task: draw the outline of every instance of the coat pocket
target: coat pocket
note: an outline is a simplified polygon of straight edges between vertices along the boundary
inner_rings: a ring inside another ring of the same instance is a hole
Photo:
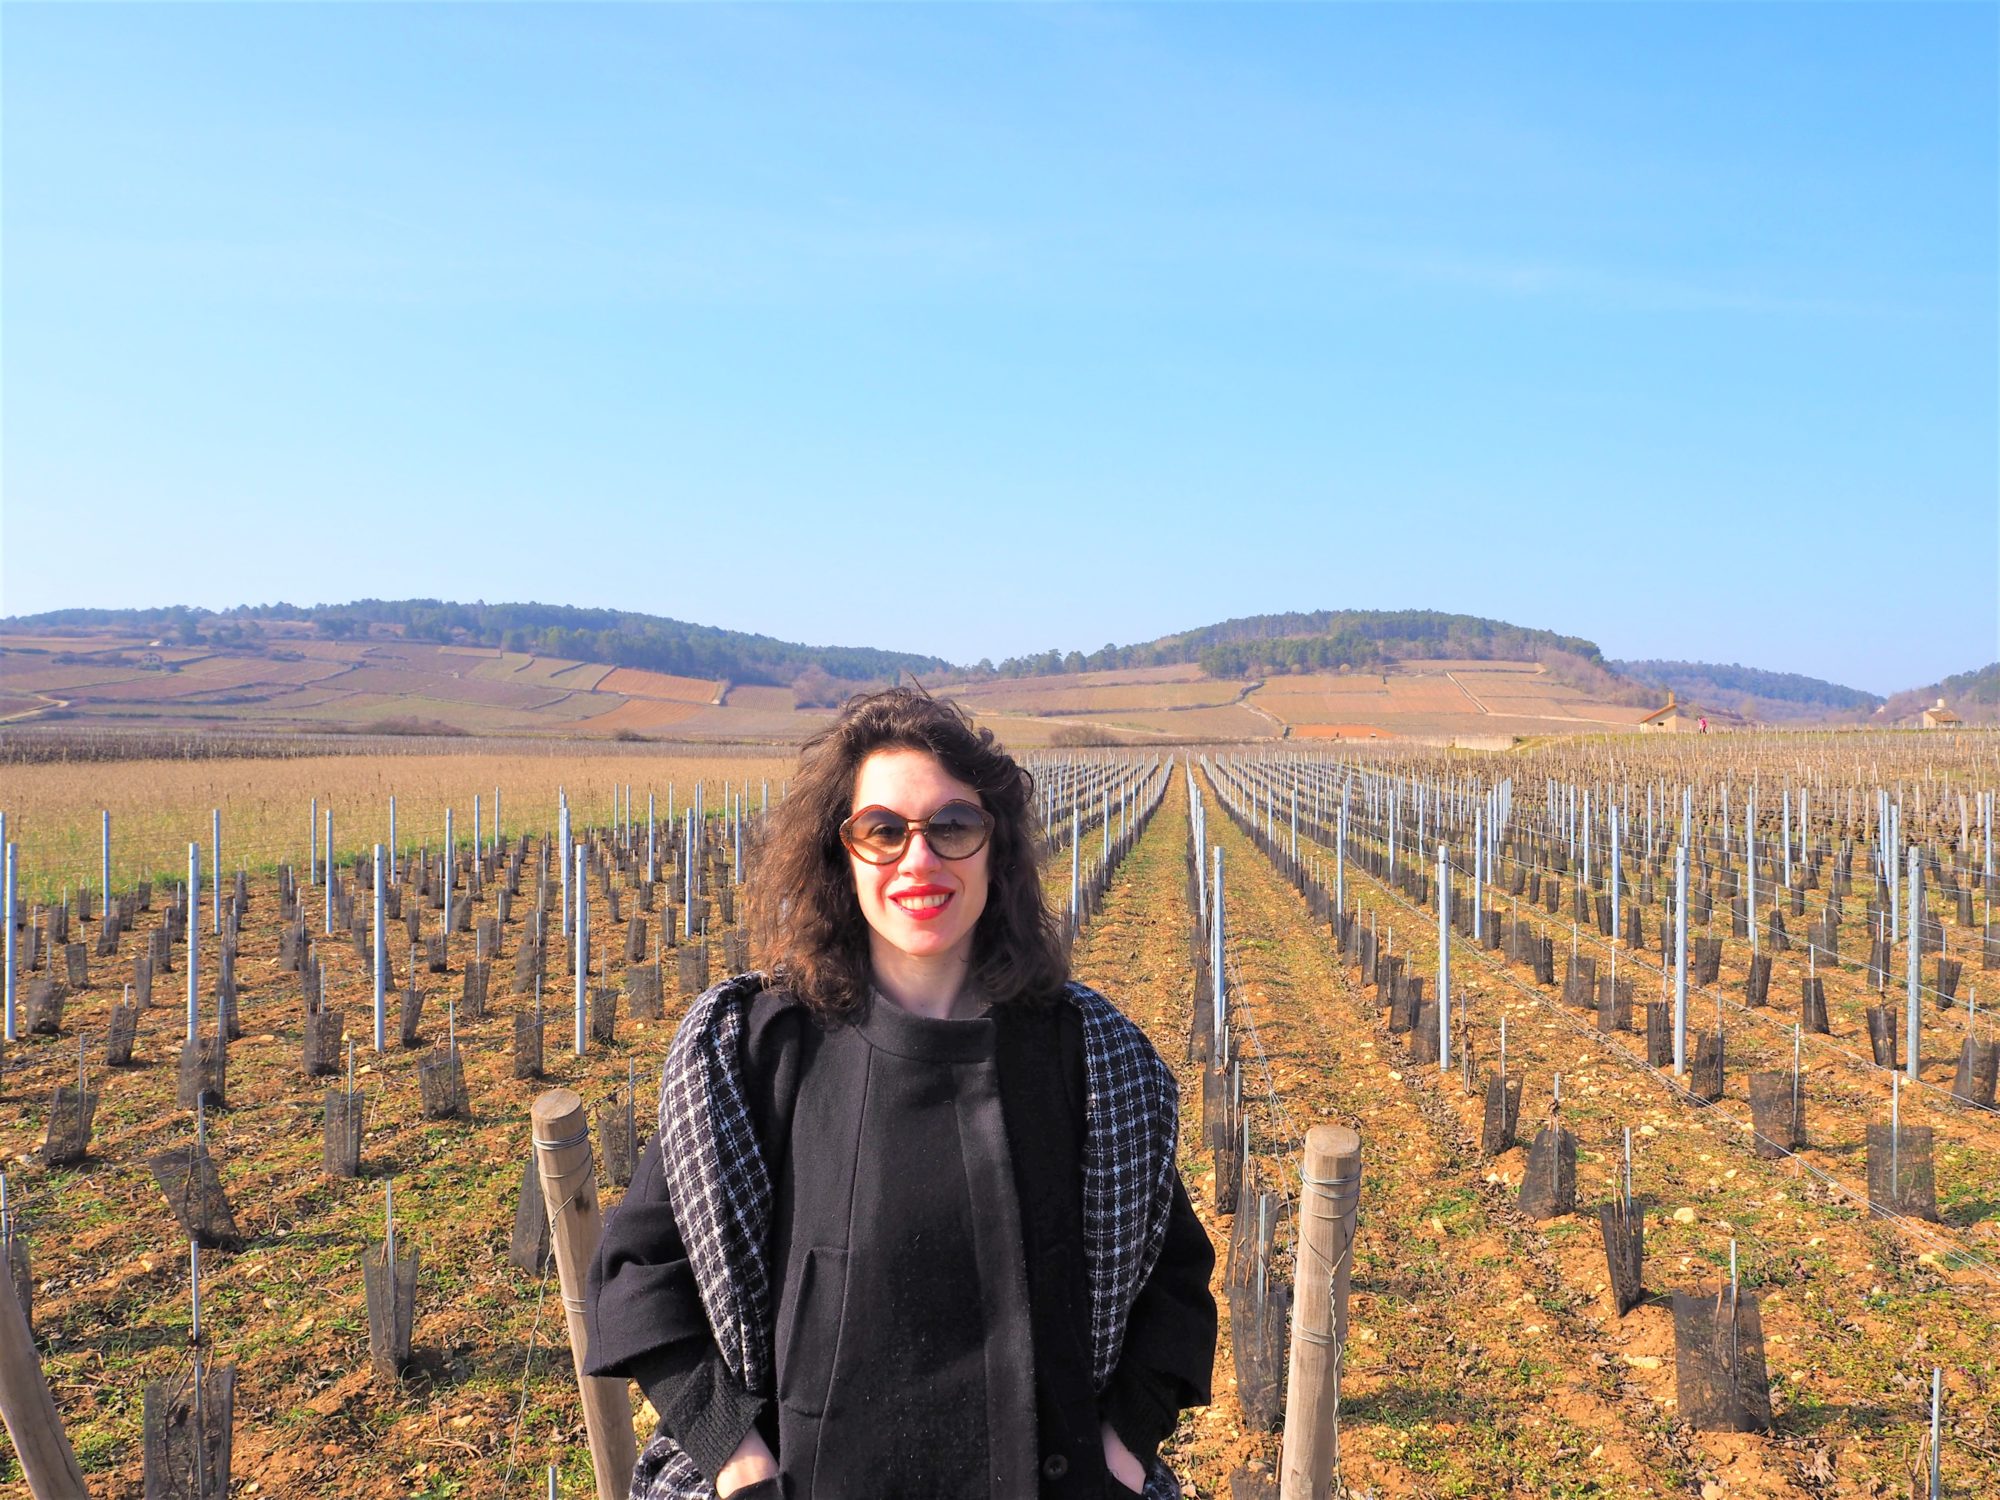
[[[816,1417],[824,1413],[834,1368],[842,1322],[848,1254],[843,1248],[811,1247],[803,1259],[795,1286],[787,1288],[780,1302],[787,1302],[777,1352],[777,1392],[780,1404],[804,1416]]]

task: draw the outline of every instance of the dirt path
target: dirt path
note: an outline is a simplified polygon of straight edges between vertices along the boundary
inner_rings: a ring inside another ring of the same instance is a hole
[[[1487,715],[1492,711],[1462,683],[1454,673],[1446,672],[1445,676],[1473,705],[1480,714]]]
[[[20,722],[37,718],[53,712],[70,707],[71,700],[64,699],[37,692],[29,691],[22,695],[38,698],[42,701],[38,706],[7,715],[0,715],[0,724]]]

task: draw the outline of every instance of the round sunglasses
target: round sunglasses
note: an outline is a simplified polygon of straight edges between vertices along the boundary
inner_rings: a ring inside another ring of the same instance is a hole
[[[841,840],[855,857],[872,865],[887,865],[903,857],[912,836],[922,832],[931,850],[943,860],[960,860],[972,856],[985,846],[996,823],[989,812],[962,799],[946,802],[925,819],[912,820],[888,808],[872,805],[859,810],[839,825]]]

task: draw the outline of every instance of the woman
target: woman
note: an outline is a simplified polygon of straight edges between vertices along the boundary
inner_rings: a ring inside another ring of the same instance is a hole
[[[696,1000],[669,1050],[656,1137],[605,1232],[589,1278],[590,1373],[637,1378],[661,1419],[632,1479],[634,1500],[895,1500],[1177,1496],[1178,1484],[1155,1454],[1183,1408],[1208,1400],[1216,1330],[1211,1248],[1176,1172],[1177,1094],[1173,1077],[1140,1031],[1093,991],[1067,980],[1067,960],[1042,896],[1031,778],[955,706],[894,688],[850,701],[832,728],[808,744],[790,794],[772,815],[752,881],[752,915],[772,968],[726,981]]]

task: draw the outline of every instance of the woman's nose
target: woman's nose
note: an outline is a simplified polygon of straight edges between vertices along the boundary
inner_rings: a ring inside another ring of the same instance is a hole
[[[925,870],[937,868],[941,862],[931,848],[926,833],[912,830],[903,858],[900,862],[902,868],[909,870]]]

